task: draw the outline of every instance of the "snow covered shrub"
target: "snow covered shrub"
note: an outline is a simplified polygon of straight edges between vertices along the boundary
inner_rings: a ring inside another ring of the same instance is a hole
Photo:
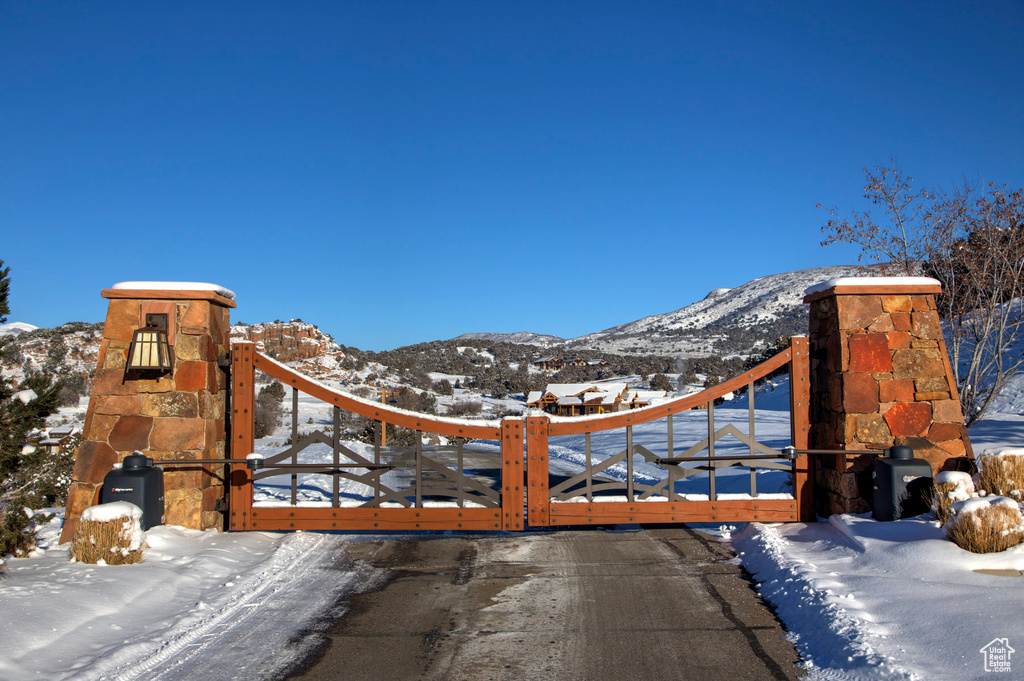
[[[978,488],[990,494],[1010,497],[1020,502],[1024,493],[1024,449],[1014,448],[986,450],[978,460],[979,465]]]
[[[77,406],[82,396],[87,395],[89,390],[87,376],[79,374],[69,374],[64,380],[64,384],[59,393],[59,401],[62,406]]]
[[[975,496],[975,489],[972,477],[968,473],[957,471],[942,471],[936,477],[931,507],[940,523],[945,524],[951,515],[952,507],[955,502],[962,501]]]
[[[365,399],[371,399],[374,397],[374,393],[373,389],[366,386],[359,386],[349,391],[354,396]]]
[[[470,416],[475,416],[481,413],[483,406],[481,402],[474,400],[457,400],[448,406],[449,411],[448,414],[453,417]]]
[[[1003,551],[1024,542],[1024,520],[1017,502],[1008,498],[996,496],[972,498],[956,502],[952,505],[952,514],[944,528],[947,537],[961,548],[974,553],[991,553]]]
[[[72,560],[93,564],[118,565],[139,563],[142,559],[144,535],[140,523],[142,512],[140,508],[128,502],[114,502],[90,507],[83,512],[80,524],[72,544],[71,553]]]

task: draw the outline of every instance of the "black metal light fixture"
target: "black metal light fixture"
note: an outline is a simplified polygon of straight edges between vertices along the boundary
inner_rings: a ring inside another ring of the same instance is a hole
[[[150,373],[163,373],[173,370],[173,360],[168,339],[168,316],[164,314],[146,314],[146,326],[134,331],[128,355],[127,371]]]

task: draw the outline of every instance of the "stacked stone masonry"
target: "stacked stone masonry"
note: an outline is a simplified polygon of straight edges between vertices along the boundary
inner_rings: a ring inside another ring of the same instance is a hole
[[[83,442],[76,457],[62,541],[71,540],[83,510],[97,502],[104,475],[133,451],[139,450],[155,460],[191,460],[225,458],[225,424],[227,377],[216,361],[228,352],[231,300],[213,292],[107,290],[102,293],[110,301],[83,431]],[[224,497],[224,466],[220,465],[165,467],[165,523],[198,529],[223,528],[220,500]],[[144,377],[125,372],[133,332],[142,325],[146,312],[167,312],[174,359],[173,372],[159,377]]]
[[[927,460],[935,472],[961,466],[964,457],[973,455],[964,425],[956,385],[948,360],[934,297],[936,286],[838,287],[807,296],[810,307],[811,378],[811,449],[847,450],[852,454],[819,457],[816,473],[818,514],[870,511],[873,461],[880,451],[899,444],[913,447],[916,457]]]

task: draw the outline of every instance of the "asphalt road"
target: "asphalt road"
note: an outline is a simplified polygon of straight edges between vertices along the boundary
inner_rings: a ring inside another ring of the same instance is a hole
[[[610,531],[587,529],[508,536],[457,536],[352,544],[348,558],[381,568],[386,576],[379,589],[349,597],[346,614],[327,627],[326,644],[289,679],[403,680],[407,679],[593,681],[632,679],[799,679],[798,656],[772,612],[764,605],[727,548],[686,527]]]

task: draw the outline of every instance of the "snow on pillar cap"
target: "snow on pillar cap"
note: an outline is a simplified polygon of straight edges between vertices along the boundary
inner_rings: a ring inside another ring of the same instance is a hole
[[[908,277],[842,277],[833,279],[816,284],[806,289],[804,295],[809,296],[836,288],[846,286],[853,287],[894,288],[917,287],[941,287],[941,282],[936,279],[927,277]]]
[[[135,290],[158,291],[209,291],[232,300],[236,297],[234,292],[224,287],[215,284],[202,282],[149,281],[127,281],[112,285],[112,290]]]

